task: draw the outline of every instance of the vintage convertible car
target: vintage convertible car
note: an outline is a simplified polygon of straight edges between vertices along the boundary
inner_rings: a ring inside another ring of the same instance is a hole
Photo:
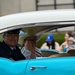
[[[69,10],[65,9],[67,10],[54,10],[38,11],[28,12],[22,13],[18,13],[4,16],[0,17],[0,34],[2,34],[4,32],[15,29],[22,28],[22,32],[23,31],[27,34],[36,34],[39,39],[40,35],[48,31],[50,31],[54,29],[59,28],[70,26],[74,26],[75,24],[75,10],[73,9]],[[60,57],[51,58],[53,57],[47,57],[47,52],[53,55],[53,54],[57,54],[60,55],[60,52],[53,50],[41,50],[44,55],[45,55],[45,51],[46,52],[46,56],[44,57],[39,58],[35,59],[27,60],[13,61],[9,59],[0,57],[0,75],[75,75],[75,57],[68,56],[67,58],[66,56]]]

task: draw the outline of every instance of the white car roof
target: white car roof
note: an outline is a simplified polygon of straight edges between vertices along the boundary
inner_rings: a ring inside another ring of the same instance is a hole
[[[18,26],[19,27],[25,25],[25,27],[32,26],[34,26],[31,24],[35,24],[35,26],[39,26],[40,25],[36,23],[41,23],[45,22],[43,23],[47,22],[51,23],[52,26],[52,24],[55,25],[55,23],[59,24],[57,23],[61,24],[64,23],[64,25],[66,21],[68,24],[75,24],[75,9],[66,9],[64,10],[51,10],[39,11],[25,12],[13,14],[0,17],[0,31],[4,30],[5,28],[6,30],[11,27],[15,27]]]

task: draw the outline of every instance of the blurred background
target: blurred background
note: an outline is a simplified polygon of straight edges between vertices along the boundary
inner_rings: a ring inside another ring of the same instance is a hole
[[[74,9],[75,7],[75,0],[0,0],[0,16],[1,16],[9,14],[17,13],[22,12],[33,11],[46,10],[50,10],[63,9]]]
[[[5,15],[17,13],[26,12],[33,11],[46,10],[52,10],[65,9],[75,9],[75,0],[0,0],[0,16],[4,16]],[[59,29],[59,31],[63,30],[61,31],[69,31],[74,30],[75,32],[75,26],[68,28],[63,29],[65,28]],[[58,31],[58,29],[55,30]]]

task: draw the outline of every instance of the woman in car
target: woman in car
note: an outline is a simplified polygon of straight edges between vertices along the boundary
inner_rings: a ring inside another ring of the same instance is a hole
[[[23,45],[21,50],[22,54],[27,58],[25,59],[33,59],[37,57],[42,57],[43,56],[40,50],[36,47],[36,42],[37,38],[34,34],[34,36],[27,36],[24,40]]]
[[[59,45],[54,39],[54,38],[53,34],[49,34],[46,39],[46,41],[41,47],[41,49],[53,49],[58,50],[59,46]]]
[[[64,36],[65,41],[63,42],[59,48],[59,50],[65,52],[66,50],[65,49],[67,46],[68,48],[68,40],[70,37],[74,37],[73,36],[72,32],[69,32],[65,33],[65,38]],[[63,48],[64,46],[65,48]]]

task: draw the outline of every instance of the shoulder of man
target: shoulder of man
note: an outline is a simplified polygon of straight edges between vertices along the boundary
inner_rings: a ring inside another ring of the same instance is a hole
[[[0,47],[5,47],[7,45],[3,42],[0,42]]]

